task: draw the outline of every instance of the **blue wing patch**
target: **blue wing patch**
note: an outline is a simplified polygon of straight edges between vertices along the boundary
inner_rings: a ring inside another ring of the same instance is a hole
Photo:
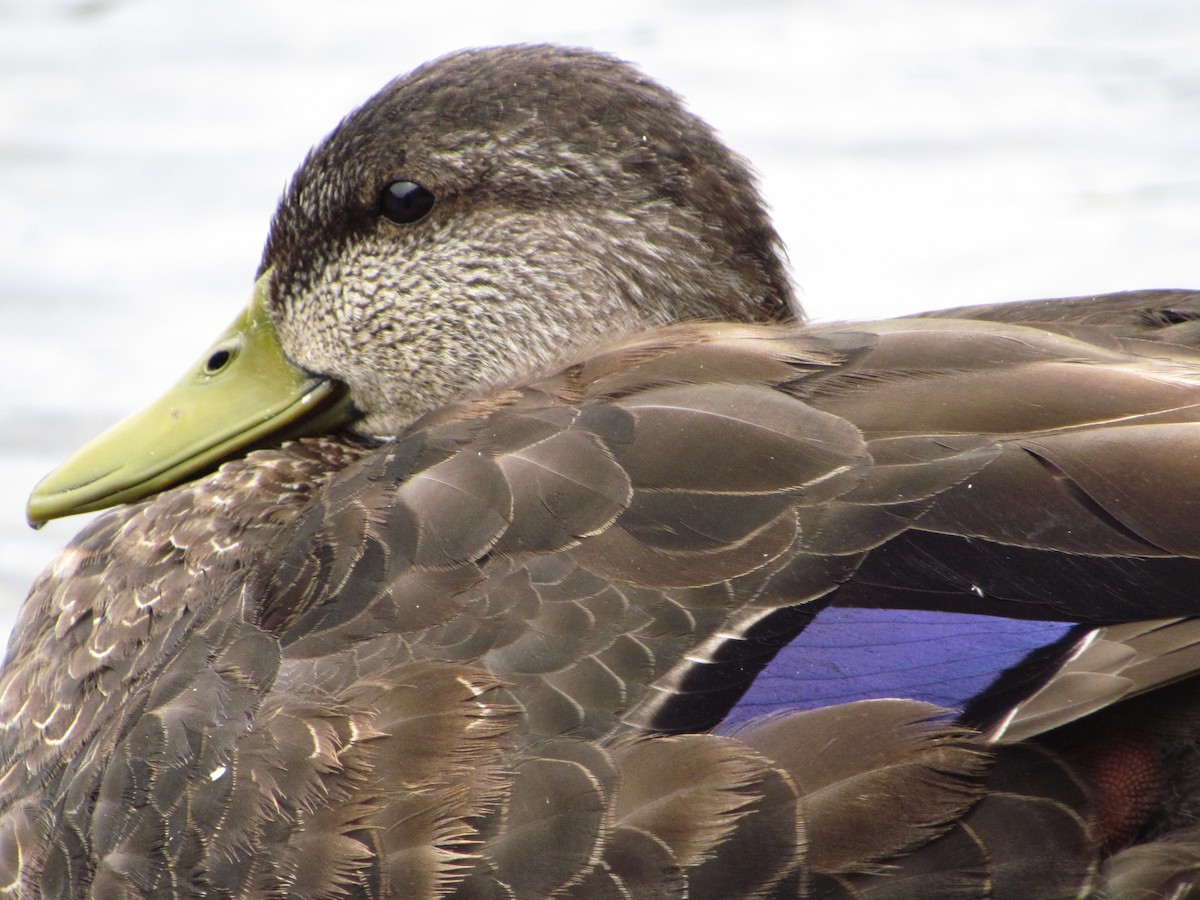
[[[823,609],[807,627],[767,665],[723,721],[726,726],[766,714],[842,703],[869,698],[898,697],[917,699],[962,711],[964,720],[981,725],[1042,685],[1070,654],[1090,628],[1069,623],[1003,619],[993,616],[912,610],[830,607]]]

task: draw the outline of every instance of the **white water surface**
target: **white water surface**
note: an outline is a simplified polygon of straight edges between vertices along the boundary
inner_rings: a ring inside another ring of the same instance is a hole
[[[31,580],[83,521],[77,517],[33,533],[23,522],[24,499],[37,479],[87,438],[167,388],[245,302],[275,200],[308,147],[387,80],[434,56],[462,47],[522,41],[554,41],[606,49],[631,60],[684,95],[760,172],[811,315],[822,319],[875,317],[960,304],[1149,287],[1200,287],[1200,5],[1193,0],[773,0],[618,0],[587,6],[532,0],[523,3],[276,0],[0,0],[0,494],[0,633],[5,635]]]

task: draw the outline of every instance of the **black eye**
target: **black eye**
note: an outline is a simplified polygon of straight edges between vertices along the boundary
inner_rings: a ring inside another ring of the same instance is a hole
[[[427,215],[434,206],[435,198],[433,194],[421,185],[410,181],[396,181],[386,186],[381,193],[380,202],[380,213],[396,224],[410,224],[418,221]]]

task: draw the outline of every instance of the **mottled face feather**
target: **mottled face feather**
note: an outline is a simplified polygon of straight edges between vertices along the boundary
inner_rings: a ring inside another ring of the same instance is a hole
[[[305,160],[279,206],[265,250],[261,270],[274,269],[271,308],[288,355],[306,368],[344,380],[364,415],[359,431],[388,436],[421,413],[450,400],[534,375],[613,338],[666,322],[700,319],[782,320],[792,315],[794,304],[778,240],[745,163],[726,149],[704,122],[684,110],[677,97],[623,62],[588,51],[530,46],[456,53],[396,80],[351,115]],[[412,182],[434,195],[433,208],[418,221],[399,225],[381,213],[381,195],[396,181]]]

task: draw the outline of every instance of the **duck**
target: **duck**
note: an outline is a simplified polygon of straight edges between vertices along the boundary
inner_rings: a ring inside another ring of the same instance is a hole
[[[398,78],[348,116],[302,161],[273,217],[249,306],[162,399],[87,445],[37,485],[27,507],[31,523],[101,509],[30,588],[0,671],[0,893],[23,897],[574,898],[918,898],[1185,897],[1200,883],[1200,528],[1200,291],[1156,290],[970,307],[878,322],[805,323],[778,237],[749,166],[670,90],[606,53],[546,44],[458,51]]]

